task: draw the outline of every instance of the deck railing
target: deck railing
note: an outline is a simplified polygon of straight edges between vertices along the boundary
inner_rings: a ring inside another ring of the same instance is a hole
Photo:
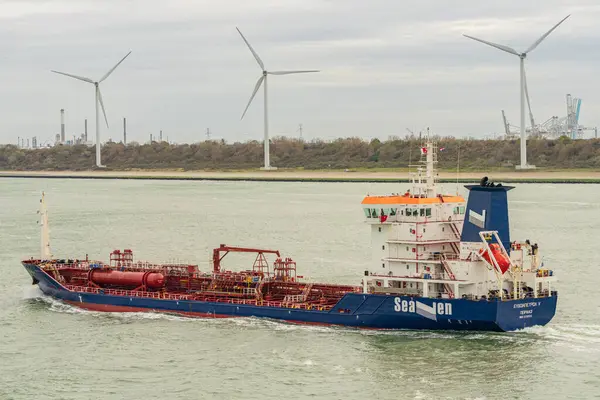
[[[327,311],[331,309],[332,305],[316,303],[298,303],[291,301],[268,301],[252,299],[224,298],[186,294],[174,294],[159,292],[137,291],[114,289],[108,289],[86,286],[65,285],[68,290],[78,293],[106,294],[115,296],[132,297],[155,298],[153,299],[192,301],[203,301],[219,303],[259,306],[263,306],[281,308],[289,308],[311,310]]]

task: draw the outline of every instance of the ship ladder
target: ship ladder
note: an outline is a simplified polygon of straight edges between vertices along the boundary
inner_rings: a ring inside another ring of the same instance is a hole
[[[263,279],[261,279],[259,284],[255,289],[256,299],[258,300],[263,300],[262,291],[265,281],[264,277]]]
[[[456,238],[456,239],[460,240],[461,236],[461,235],[455,223],[453,222],[449,222],[450,227],[454,234]]]
[[[453,273],[449,264],[443,255],[442,254],[441,262],[442,260],[442,265],[447,276],[450,280],[456,280],[454,273]],[[444,288],[448,294],[450,298],[454,298],[454,293],[451,286],[447,283],[444,283]]]
[[[302,295],[302,301],[305,302],[307,301],[313,286],[313,283],[309,283],[305,288]]]
[[[453,222],[449,222],[449,225],[456,239],[460,241],[461,237],[460,233],[455,223]],[[459,245],[455,242],[451,242],[450,245],[452,248],[455,254],[460,254],[460,250]]]
[[[64,277],[60,274],[56,266],[57,265],[51,264],[50,270],[52,271],[54,278],[57,282],[64,283],[65,281]]]

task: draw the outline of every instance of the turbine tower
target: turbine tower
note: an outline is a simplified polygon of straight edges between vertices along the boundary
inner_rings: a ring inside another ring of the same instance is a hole
[[[527,102],[529,103],[529,96],[527,90],[524,61],[528,54],[532,51],[553,31],[571,15],[568,15],[555,25],[530,46],[525,52],[521,53],[518,52],[512,48],[504,45],[494,43],[473,37],[468,35],[463,35],[466,37],[474,40],[483,43],[519,57],[520,61],[520,133],[521,137],[520,148],[520,164],[516,169],[524,169],[535,168],[535,166],[527,164],[526,143],[525,116],[525,98],[527,95]],[[529,105],[530,115],[531,113],[531,109]],[[532,131],[534,128],[532,125]]]
[[[131,53],[130,50],[125,56],[98,81],[95,81],[89,78],[52,70],[52,72],[63,75],[86,82],[93,84],[95,87],[95,101],[96,123],[96,163],[97,167],[101,168],[106,167],[101,164],[100,135],[99,108],[99,104],[102,109],[107,127],[109,127],[100,89],[99,84],[108,78],[112,73]]]
[[[270,163],[268,121],[268,108],[267,85],[267,75],[283,75],[303,73],[319,72],[319,70],[305,70],[283,71],[267,71],[263,62],[239,29],[235,27],[253,55],[262,71],[262,73],[258,80],[248,103],[242,115],[241,120],[244,117],[257,92],[263,83],[264,81],[264,167],[260,169],[268,170],[277,168],[271,166]]]

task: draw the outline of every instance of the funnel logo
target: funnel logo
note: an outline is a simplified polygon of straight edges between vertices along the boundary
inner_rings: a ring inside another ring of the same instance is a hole
[[[473,209],[469,210],[469,222],[477,226],[482,229],[485,229],[486,209],[483,209],[481,215],[472,210]]]

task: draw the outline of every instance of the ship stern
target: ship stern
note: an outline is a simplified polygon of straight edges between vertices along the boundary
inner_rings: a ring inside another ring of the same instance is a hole
[[[505,331],[513,331],[534,326],[543,326],[549,323],[555,315],[558,295],[555,291],[551,296],[540,298],[530,298],[508,301],[499,301],[497,310],[496,323],[501,330]]]

